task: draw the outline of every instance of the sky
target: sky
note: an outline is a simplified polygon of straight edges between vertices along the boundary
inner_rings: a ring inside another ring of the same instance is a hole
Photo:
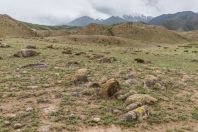
[[[96,19],[103,19],[107,18],[111,16],[134,15],[141,14],[147,16],[157,16],[163,14],[174,13],[182,11],[191,11],[198,12],[198,0],[0,0],[0,14],[7,14],[16,19],[19,20],[33,23],[49,25],[58,25],[65,24],[74,19],[81,16],[88,16],[92,17]]]

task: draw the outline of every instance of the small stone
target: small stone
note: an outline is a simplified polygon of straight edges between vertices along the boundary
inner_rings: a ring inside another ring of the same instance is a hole
[[[143,105],[141,102],[137,102],[133,103],[127,106],[126,109],[129,111],[131,111]]]
[[[100,122],[101,119],[99,118],[93,118],[93,121],[97,123]]]
[[[26,110],[26,112],[32,112],[33,110],[33,108],[32,107],[28,107]]]
[[[72,54],[72,51],[69,49],[65,48],[62,52],[64,54]]]
[[[12,124],[8,121],[4,121],[4,125],[7,126],[11,125]]]
[[[118,109],[114,109],[113,108],[112,113],[116,114],[120,114],[122,112]]]
[[[74,82],[76,85],[79,84],[83,84],[88,82],[88,77],[87,73],[88,75],[88,70],[86,69],[79,69],[76,73],[74,77]]]
[[[26,48],[29,49],[36,49],[36,45],[27,45]]]
[[[19,129],[23,127],[23,125],[19,123],[15,123],[17,124],[14,124],[14,129]]]
[[[10,46],[8,44],[4,43],[0,43],[0,48],[9,48]]]
[[[52,125],[44,125],[40,127],[39,126],[38,132],[50,132],[51,126]]]

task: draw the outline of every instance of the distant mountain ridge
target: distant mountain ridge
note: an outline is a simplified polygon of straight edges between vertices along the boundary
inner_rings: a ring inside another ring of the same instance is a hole
[[[124,15],[122,17],[114,16],[112,16],[108,18],[103,20],[104,19],[94,19],[90,17],[86,16],[81,17],[74,20],[68,23],[67,25],[72,26],[83,27],[93,23],[98,24],[109,25],[122,23],[129,22],[143,22],[147,23],[148,22],[153,18],[149,16],[139,15],[141,16]]]
[[[185,12],[180,12],[173,14],[166,14],[153,18],[149,23],[153,25],[157,25],[165,27],[168,29],[172,30],[185,31],[198,30],[198,13],[195,13],[191,11],[183,11]]]

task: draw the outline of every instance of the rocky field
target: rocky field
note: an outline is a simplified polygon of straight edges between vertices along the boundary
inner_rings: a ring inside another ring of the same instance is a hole
[[[115,45],[103,42],[79,42],[75,40],[66,41],[57,37],[56,39],[50,38],[35,38],[31,39],[13,38],[8,38],[0,40],[0,132],[20,131],[28,132],[32,131],[47,132],[51,131],[56,132],[74,131],[91,132],[95,131],[100,132],[110,131],[115,132],[127,131],[170,132],[198,132],[198,91],[198,43],[191,42],[187,42],[180,44],[165,44],[141,43],[130,45]]]

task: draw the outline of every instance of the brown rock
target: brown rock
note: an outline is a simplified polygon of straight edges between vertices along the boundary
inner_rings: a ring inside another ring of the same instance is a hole
[[[28,45],[27,44],[26,49],[36,49],[36,45]]]
[[[14,129],[19,129],[23,127],[23,125],[19,123],[15,123],[17,124],[14,124]]]
[[[115,79],[113,78],[107,81],[103,84],[101,86],[100,92],[99,93],[101,97],[111,97],[117,92],[120,90],[120,86],[118,81]]]
[[[64,54],[72,54],[72,53],[71,49],[66,48],[61,52]]]
[[[27,49],[23,49],[19,51],[14,54],[14,57],[31,57],[39,55],[40,53],[37,52],[33,50]]]

